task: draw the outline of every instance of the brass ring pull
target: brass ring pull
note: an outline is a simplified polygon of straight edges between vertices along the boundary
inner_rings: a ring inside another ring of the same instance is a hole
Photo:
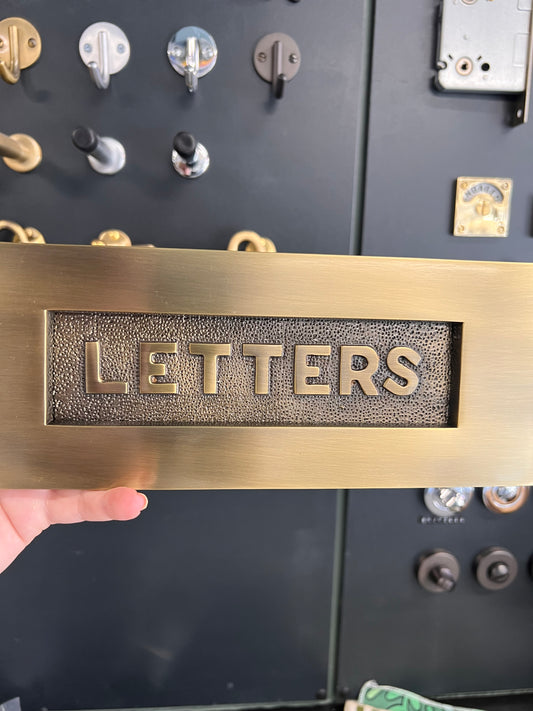
[[[233,235],[228,244],[227,249],[229,251],[238,251],[241,244],[246,243],[245,251],[250,252],[277,252],[274,242],[268,238],[262,237],[254,231],[244,230],[238,232]]]
[[[0,231],[5,229],[13,232],[12,243],[30,243],[45,244],[45,240],[41,232],[32,227],[23,228],[20,224],[6,220],[0,220]]]

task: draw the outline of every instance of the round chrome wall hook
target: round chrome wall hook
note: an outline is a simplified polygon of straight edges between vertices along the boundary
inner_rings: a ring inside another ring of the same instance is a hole
[[[129,42],[124,32],[116,25],[105,22],[98,22],[87,27],[82,34],[79,41],[79,53],[84,64],[88,67],[92,80],[99,89],[107,89],[110,82],[110,76],[117,73],[123,69],[129,61],[131,52]]]
[[[185,82],[189,93],[196,93],[198,85],[198,79],[210,72],[216,64],[218,51],[214,38],[207,31],[195,26],[187,26],[176,32],[171,38],[167,47],[167,55],[170,63],[176,72],[185,78]]]

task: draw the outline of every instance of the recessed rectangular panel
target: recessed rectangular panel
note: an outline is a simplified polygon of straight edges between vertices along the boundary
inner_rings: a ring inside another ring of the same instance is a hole
[[[533,265],[289,254],[0,244],[0,486],[7,487],[91,488],[127,484],[143,488],[327,488],[530,484],[532,477],[533,385],[533,286]],[[261,370],[259,346],[268,346]]]
[[[210,316],[92,312],[50,312],[48,336],[48,424],[104,425],[268,425],[420,427],[444,427],[454,420],[459,363],[456,353],[460,342],[458,325],[439,322]],[[208,353],[201,345],[215,346],[215,353]],[[98,375],[100,380],[92,387],[90,379]]]

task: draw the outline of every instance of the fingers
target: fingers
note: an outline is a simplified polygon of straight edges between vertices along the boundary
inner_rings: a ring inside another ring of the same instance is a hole
[[[0,574],[14,560],[31,541],[51,524],[90,521],[129,520],[135,518],[146,508],[148,501],[146,496],[128,488],[121,487],[101,492],[69,490],[0,490]]]
[[[128,488],[121,487],[105,491],[79,491],[75,490],[57,491],[50,491],[46,501],[46,515],[49,524],[65,523],[75,523],[85,521],[102,521],[119,520],[123,521],[135,518],[146,508],[148,501],[146,496]]]

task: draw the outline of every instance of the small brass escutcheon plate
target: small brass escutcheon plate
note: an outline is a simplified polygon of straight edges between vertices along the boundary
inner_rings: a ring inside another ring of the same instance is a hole
[[[160,249],[100,249],[54,245],[0,244],[0,379],[0,486],[7,488],[104,488],[120,485],[159,489],[329,488],[532,485],[533,375],[533,265],[526,264]]]
[[[454,223],[453,235],[464,237],[507,237],[509,229],[510,210],[513,182],[510,178],[459,177],[457,180]]]

